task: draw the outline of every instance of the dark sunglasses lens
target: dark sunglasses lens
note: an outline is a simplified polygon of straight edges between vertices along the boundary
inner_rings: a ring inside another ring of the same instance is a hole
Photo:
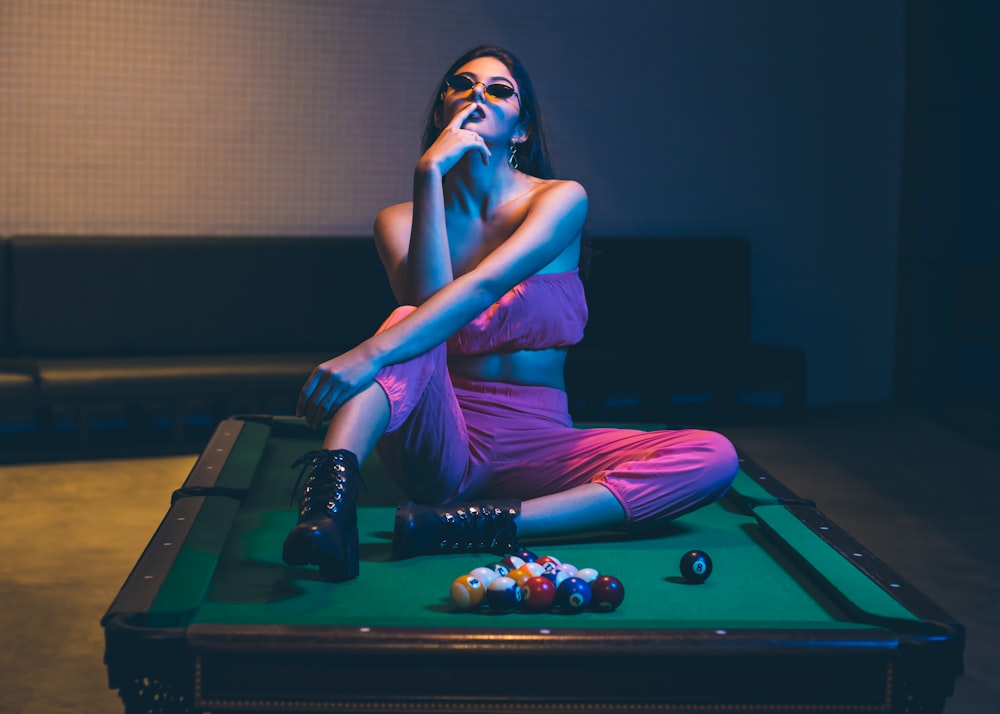
[[[461,75],[453,75],[445,78],[445,84],[452,89],[459,92],[468,90],[474,85],[473,81],[468,77]]]
[[[505,84],[497,83],[489,85],[486,89],[486,92],[492,96],[499,99],[505,99],[511,97],[514,93],[514,89],[510,86]]]
[[[476,84],[470,77],[463,75],[452,75],[445,79],[446,86],[455,91],[460,92],[468,91]],[[485,90],[487,94],[498,99],[505,99],[515,95],[514,89],[509,85],[501,83],[495,83],[487,86]]]

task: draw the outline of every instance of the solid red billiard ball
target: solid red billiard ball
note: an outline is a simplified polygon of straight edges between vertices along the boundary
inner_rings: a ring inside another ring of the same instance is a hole
[[[512,611],[521,601],[521,593],[520,588],[514,580],[506,576],[502,576],[493,580],[486,589],[486,602],[491,609],[500,613]]]
[[[618,578],[608,575],[602,575],[590,583],[592,595],[591,607],[601,611],[608,612],[615,610],[622,603],[625,593],[624,586]]]
[[[698,584],[702,583],[711,575],[713,567],[712,561],[708,554],[703,551],[695,549],[687,552],[682,557],[680,563],[680,571],[685,580],[691,583]]]
[[[555,600],[556,594],[556,587],[550,579],[542,576],[536,576],[527,580],[521,587],[521,605],[526,610],[534,612],[541,612],[551,607]]]
[[[568,577],[557,587],[557,601],[559,606],[568,612],[577,613],[587,608],[591,602],[592,596],[590,584],[582,579],[574,577]]]
[[[482,581],[474,576],[467,574],[454,579],[450,588],[450,597],[454,605],[461,610],[471,610],[479,607],[483,601],[486,589]]]

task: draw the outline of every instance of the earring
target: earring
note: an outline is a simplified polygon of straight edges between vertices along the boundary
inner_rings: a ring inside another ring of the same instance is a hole
[[[508,165],[512,170],[517,170],[519,164],[516,155],[517,149],[517,145],[512,141],[509,148]]]

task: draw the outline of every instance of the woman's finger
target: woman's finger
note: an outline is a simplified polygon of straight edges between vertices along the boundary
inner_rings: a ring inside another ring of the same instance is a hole
[[[306,381],[299,393],[296,405],[296,416],[300,417],[305,415],[306,406],[315,387],[314,372]]]
[[[461,125],[472,111],[474,111],[476,107],[476,103],[469,102],[462,106],[444,128],[446,129],[461,128]]]
[[[477,142],[477,148],[479,149],[479,153],[481,154],[484,165],[488,165],[491,152],[485,141],[480,138]]]

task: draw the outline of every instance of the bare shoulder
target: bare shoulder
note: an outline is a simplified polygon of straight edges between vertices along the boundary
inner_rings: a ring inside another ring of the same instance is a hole
[[[375,218],[374,231],[376,238],[391,238],[401,235],[409,236],[413,214],[413,202],[405,202],[389,206],[381,210]]]
[[[528,216],[534,215],[541,219],[559,224],[572,233],[580,230],[586,218],[589,207],[587,192],[581,184],[572,180],[545,180],[535,189],[528,208]]]
[[[535,191],[535,200],[546,202],[555,201],[571,205],[581,203],[586,204],[588,197],[585,189],[579,182],[571,180],[548,179],[550,180],[539,180],[539,184]]]

